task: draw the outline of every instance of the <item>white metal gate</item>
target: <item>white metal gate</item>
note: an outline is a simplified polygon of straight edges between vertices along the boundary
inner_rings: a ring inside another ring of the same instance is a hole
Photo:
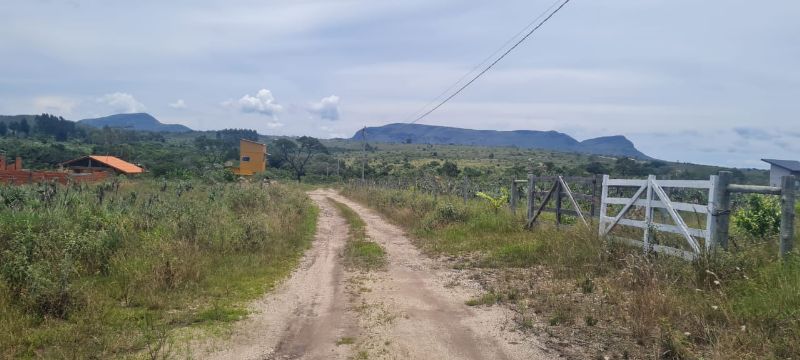
[[[715,176],[711,176],[711,180],[657,180],[652,174],[645,180],[617,179],[610,179],[608,175],[604,175],[602,185],[599,230],[600,236],[608,236],[620,241],[637,246],[642,246],[645,252],[654,251],[682,257],[689,260],[693,259],[703,252],[709,250],[711,246],[710,235],[713,231],[714,222],[711,215],[713,211],[712,199],[714,191]],[[664,188],[686,188],[708,190],[708,203],[704,205],[670,201]],[[681,235],[691,250],[687,250],[651,243],[652,230],[677,234]],[[610,236],[610,231],[617,225],[627,226],[644,229],[643,241],[632,239]],[[706,215],[706,224],[705,229],[701,229],[689,227],[679,211],[701,214]],[[631,187],[638,188],[632,197],[609,197],[609,186],[618,187]],[[656,222],[653,216],[653,209],[664,209],[675,224],[665,224]],[[625,215],[636,206],[645,208],[644,220],[625,219]],[[624,205],[618,214],[612,216],[608,215],[608,205]]]

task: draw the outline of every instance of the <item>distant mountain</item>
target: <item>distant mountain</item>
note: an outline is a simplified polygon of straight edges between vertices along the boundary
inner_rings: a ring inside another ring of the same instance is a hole
[[[177,124],[163,124],[152,116],[146,113],[129,113],[127,114],[118,114],[99,118],[79,120],[78,123],[98,128],[101,128],[106,126],[114,128],[123,128],[133,130],[159,132],[189,132],[193,130],[183,125]]]
[[[632,142],[623,136],[611,136],[594,138],[580,142],[566,134],[554,131],[543,131],[521,130],[511,131],[477,130],[449,127],[414,124],[390,124],[384,126],[366,128],[367,139],[371,142],[448,144],[499,147],[513,147],[616,156],[624,156],[642,159],[651,159],[637,149]],[[362,140],[362,133],[360,129],[351,139],[355,140]]]

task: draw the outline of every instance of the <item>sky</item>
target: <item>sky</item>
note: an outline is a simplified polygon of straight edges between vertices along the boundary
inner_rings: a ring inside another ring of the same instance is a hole
[[[0,114],[51,113],[75,120],[129,112],[147,112],[166,123],[181,123],[194,129],[251,128],[264,134],[350,137],[358,128],[410,121],[424,107],[554,4],[553,0],[454,1],[450,0],[369,1],[365,0],[171,0],[0,0]],[[647,155],[665,160],[740,167],[766,167],[761,158],[800,159],[800,1],[681,0],[573,0],[535,34],[460,95],[420,122],[424,124],[500,130],[557,130],[579,139],[623,134]]]

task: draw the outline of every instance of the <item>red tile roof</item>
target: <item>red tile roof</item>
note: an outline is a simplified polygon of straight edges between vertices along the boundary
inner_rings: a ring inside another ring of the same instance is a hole
[[[88,158],[101,163],[118,171],[125,174],[136,174],[145,172],[141,167],[135,165],[113,156],[102,156],[93,155],[89,156],[76,159],[62,163],[62,165],[67,165],[76,161]]]

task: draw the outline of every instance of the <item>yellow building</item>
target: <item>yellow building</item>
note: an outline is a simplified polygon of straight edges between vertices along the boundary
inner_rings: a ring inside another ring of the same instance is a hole
[[[264,144],[244,139],[240,139],[240,149],[239,166],[232,169],[234,174],[242,176],[249,176],[266,170],[267,156],[267,146]]]

